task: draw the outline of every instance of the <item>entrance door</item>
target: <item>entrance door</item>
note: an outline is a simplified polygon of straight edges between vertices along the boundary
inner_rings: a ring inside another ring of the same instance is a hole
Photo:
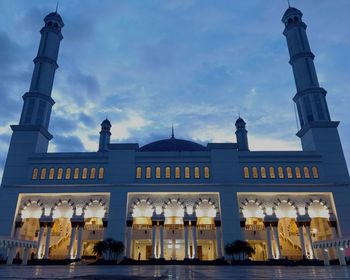
[[[199,261],[200,259],[201,261],[203,257],[202,246],[197,246],[197,252]]]
[[[149,260],[151,258],[152,252],[152,246],[146,246],[146,260]]]

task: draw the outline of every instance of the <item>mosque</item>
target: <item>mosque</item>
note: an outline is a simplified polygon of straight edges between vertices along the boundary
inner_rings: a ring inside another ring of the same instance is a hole
[[[54,101],[51,95],[64,23],[58,12],[49,13],[44,19],[39,47],[29,90],[23,96],[24,103],[19,123],[11,126],[12,134],[0,190],[0,252],[10,265],[16,257],[26,264],[28,259],[57,260],[63,259],[78,260],[94,257],[93,247],[96,242],[108,238],[122,241],[125,246],[124,258],[136,260],[192,260],[211,261],[225,258],[224,246],[235,240],[246,240],[256,250],[251,259],[257,261],[280,259],[319,259],[327,263],[338,258],[340,264],[344,264],[350,243],[350,216],[348,210],[350,191],[349,175],[337,128],[340,123],[331,119],[326,100],[326,90],[320,87],[313,61],[315,57],[310,48],[302,12],[290,6],[284,13],[282,20],[296,86],[294,98],[301,129],[295,134],[301,139],[302,151],[253,151],[249,149],[246,122],[241,118],[236,119],[236,143],[209,143],[205,146],[188,140],[178,139],[175,135],[143,146],[136,143],[110,143],[111,123],[107,118],[102,122],[97,152],[62,152],[48,153],[49,142],[53,137],[49,131],[50,115]]]

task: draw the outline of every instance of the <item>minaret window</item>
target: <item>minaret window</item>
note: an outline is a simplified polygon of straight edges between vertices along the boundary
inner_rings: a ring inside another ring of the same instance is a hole
[[[104,169],[105,168],[101,167],[99,169],[98,175],[98,179],[104,179]]]
[[[70,180],[71,178],[71,168],[66,168],[66,172],[65,177],[66,180]]]
[[[204,177],[207,179],[211,178],[210,177],[210,172],[209,167],[204,167]]]
[[[261,177],[264,178],[268,177],[266,175],[266,168],[265,167],[261,167],[260,169],[261,173]]]
[[[304,122],[302,113],[300,104],[301,103],[297,102],[297,109],[299,117],[300,124],[302,128],[304,126]]]
[[[292,178],[293,178],[292,170],[291,167],[287,167],[286,169],[287,173],[287,178],[291,179]]]
[[[270,177],[271,179],[275,179],[276,178],[275,171],[274,167],[270,167],[269,169]]]
[[[32,180],[37,180],[38,176],[38,168],[34,168],[33,171],[32,176]]]
[[[303,169],[304,173],[304,177],[306,178],[310,178],[310,174],[309,169],[308,167],[304,167]]]
[[[42,168],[41,171],[40,179],[42,180],[46,179],[46,168]]]
[[[54,170],[55,172],[54,168],[50,168],[49,171],[49,180],[53,180],[54,178]]]
[[[171,171],[170,167],[166,167],[165,170],[165,176],[167,179],[171,178]]]
[[[180,178],[181,174],[180,169],[180,167],[175,167],[175,178],[178,178],[176,179]]]
[[[151,167],[146,167],[146,178],[149,179],[151,178]]]
[[[284,179],[284,175],[283,168],[282,167],[278,167],[278,175],[280,179]]]
[[[137,167],[136,170],[136,177],[137,179],[141,179],[142,177],[142,168],[141,167]]]
[[[250,176],[249,172],[249,168],[248,167],[244,167],[243,172],[244,174],[244,178],[249,178]]]
[[[156,167],[156,178],[159,179],[161,178],[161,168],[160,167]]]
[[[315,95],[314,98],[315,103],[316,107],[317,113],[319,120],[325,120],[324,109],[323,111],[321,97],[319,95]]]
[[[82,173],[82,179],[85,179],[83,180],[87,179],[87,175],[88,169],[87,168],[83,168]]]
[[[314,166],[313,168],[312,166],[312,171],[313,177],[314,179],[318,179],[319,177],[318,168]]]
[[[253,178],[258,178],[258,171],[256,167],[253,167],[252,170]]]
[[[190,178],[190,168],[189,167],[185,167],[185,178],[188,178],[186,179]]]
[[[90,179],[92,179],[92,180],[96,178],[96,168],[92,167],[94,168],[91,168],[90,173]]]
[[[76,179],[74,180],[79,179],[79,168],[74,168],[74,177],[72,178]]]
[[[304,101],[305,109],[307,116],[308,123],[309,122],[315,121],[314,120],[311,104],[309,96],[305,96],[303,99]]]
[[[57,174],[57,178],[58,180],[62,180],[63,172],[63,168],[58,168]]]
[[[194,170],[194,177],[197,179],[201,178],[200,177],[200,171],[199,167],[195,167]]]
[[[296,178],[299,178],[297,179],[301,178],[301,172],[299,167],[295,167],[295,170]]]
[[[25,118],[24,122],[27,123],[31,123],[32,117],[33,112],[35,103],[35,98],[34,100],[33,98],[29,100],[27,109]]]

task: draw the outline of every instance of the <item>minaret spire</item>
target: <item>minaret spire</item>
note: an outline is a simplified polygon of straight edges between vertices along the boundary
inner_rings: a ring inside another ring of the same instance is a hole
[[[171,139],[175,139],[174,132],[174,126],[172,123],[172,128]]]
[[[59,1],[57,1],[56,6],[55,13],[57,14],[58,11]]]

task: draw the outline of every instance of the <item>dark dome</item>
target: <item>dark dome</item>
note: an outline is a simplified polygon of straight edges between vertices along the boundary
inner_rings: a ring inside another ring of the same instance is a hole
[[[156,141],[145,145],[140,148],[139,151],[151,152],[164,151],[205,151],[206,149],[207,148],[197,143],[191,141],[173,138]]]
[[[284,23],[286,19],[290,16],[297,15],[301,17],[303,15],[301,11],[296,8],[292,7],[289,7],[285,12],[282,18],[282,20]]]
[[[101,126],[107,126],[111,127],[112,126],[109,120],[106,118],[101,124]]]
[[[60,24],[62,28],[64,25],[62,18],[57,12],[52,12],[48,14],[44,19],[45,22],[51,19],[58,21]]]
[[[240,124],[244,124],[245,125],[246,124],[244,120],[240,117],[236,120],[235,124],[236,126]]]

